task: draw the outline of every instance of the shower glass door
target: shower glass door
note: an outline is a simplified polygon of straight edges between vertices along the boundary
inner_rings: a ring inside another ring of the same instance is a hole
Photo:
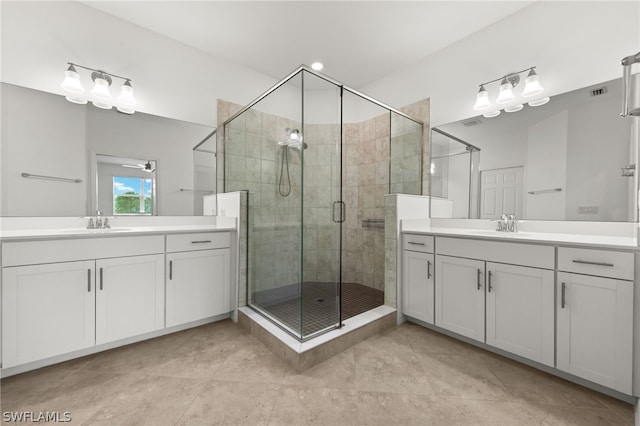
[[[340,87],[304,70],[302,74],[303,116],[303,131],[305,148],[302,153],[303,176],[302,217],[303,232],[302,237],[302,302],[300,308],[300,313],[302,320],[302,337],[307,338],[340,325],[341,311],[341,260],[342,226],[347,214],[342,198],[342,174],[341,91]]]

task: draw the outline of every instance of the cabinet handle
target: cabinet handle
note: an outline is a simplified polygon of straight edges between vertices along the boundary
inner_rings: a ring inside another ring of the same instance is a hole
[[[432,276],[431,271],[431,263],[429,260],[427,263],[427,277],[429,280]]]
[[[193,241],[190,243],[195,244],[201,244],[210,243],[213,241],[211,240],[200,240],[196,241]]]
[[[481,274],[482,272],[480,268],[478,268],[477,271],[477,289],[480,290],[481,288]]]
[[[91,269],[88,269],[87,280],[87,284],[88,292],[91,292]]]
[[[100,289],[102,292],[103,288],[103,268],[101,267],[99,271],[100,285]]]
[[[565,282],[562,282],[561,287],[561,308],[564,309],[565,307],[566,301],[565,296],[566,298],[565,292],[566,287]]]
[[[413,245],[425,246],[425,243],[421,243],[409,241],[408,244]]]
[[[614,264],[610,263],[602,262],[597,262],[578,260],[573,260],[572,262],[574,263],[590,265],[601,266],[610,267],[614,267]]]
[[[172,280],[172,266],[173,262],[171,260],[169,263],[169,279]]]
[[[492,272],[490,271],[488,271],[488,285],[487,289],[489,293],[492,291]]]

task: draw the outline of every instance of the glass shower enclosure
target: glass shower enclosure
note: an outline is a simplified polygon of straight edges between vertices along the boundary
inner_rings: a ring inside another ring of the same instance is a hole
[[[248,216],[247,249],[247,304],[301,341],[340,326],[346,311],[357,311],[357,301],[345,305],[342,282],[363,278],[353,272],[353,253],[364,249],[364,220],[379,221],[384,217],[384,195],[390,192],[392,175],[396,191],[411,190],[420,193],[420,170],[422,123],[348,88],[328,77],[302,66],[224,123],[224,192],[247,191]],[[397,137],[396,150],[392,148],[393,133]],[[382,261],[384,265],[384,239],[382,233]],[[369,279],[373,288],[374,277],[372,272]],[[392,152],[395,162],[392,170]]]

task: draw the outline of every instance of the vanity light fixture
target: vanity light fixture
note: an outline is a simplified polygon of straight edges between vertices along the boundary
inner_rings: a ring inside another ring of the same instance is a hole
[[[489,98],[489,93],[485,87],[487,85],[495,82],[500,81],[499,93],[494,102],[498,105],[502,105],[509,104],[518,98],[514,91],[520,80],[520,74],[528,71],[528,75],[525,79],[525,86],[521,96],[526,97],[532,97],[541,94],[544,90],[540,82],[534,66],[520,71],[507,74],[499,78],[480,84],[480,89],[477,94],[476,101],[473,108],[478,111],[491,110],[492,104]],[[530,106],[539,106],[548,102],[550,98],[543,98],[528,102]],[[514,112],[519,111],[524,108],[522,104],[506,106],[505,112]],[[500,109],[484,113],[483,116],[489,118],[498,116],[500,113]]]
[[[71,94],[65,97],[70,102],[81,104],[86,104],[88,100],[81,82],[79,73],[77,72],[76,67],[91,71],[91,78],[94,84],[90,94],[93,99],[91,101],[94,106],[104,109],[111,109],[114,105],[121,113],[132,114],[135,112],[135,107],[136,103],[133,89],[130,78],[120,76],[96,69],[68,62],[69,67],[65,72],[65,78],[60,86]],[[125,79],[116,103],[112,102],[112,95],[110,91],[110,87],[113,81],[112,78]]]

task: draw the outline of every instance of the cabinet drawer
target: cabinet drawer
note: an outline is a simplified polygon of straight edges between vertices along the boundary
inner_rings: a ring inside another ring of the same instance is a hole
[[[555,265],[555,248],[552,246],[518,243],[511,243],[495,241],[475,240],[459,238],[437,237],[437,254],[466,258],[483,260],[493,262],[533,267],[545,269],[554,269]]]
[[[616,278],[626,280],[634,280],[634,254],[630,252],[626,252],[560,247],[558,249],[558,270],[582,274]]]
[[[434,238],[433,236],[417,234],[403,234],[403,250],[409,250],[423,252],[434,252]]]
[[[152,236],[106,237],[86,239],[73,239],[18,242],[8,242],[2,243],[2,267],[63,262],[101,258],[122,257],[155,254],[160,254],[164,252],[164,235],[153,235]]]
[[[183,234],[167,235],[167,252],[177,252],[210,249],[230,247],[231,240],[229,232],[212,232],[208,233],[191,233]]]

